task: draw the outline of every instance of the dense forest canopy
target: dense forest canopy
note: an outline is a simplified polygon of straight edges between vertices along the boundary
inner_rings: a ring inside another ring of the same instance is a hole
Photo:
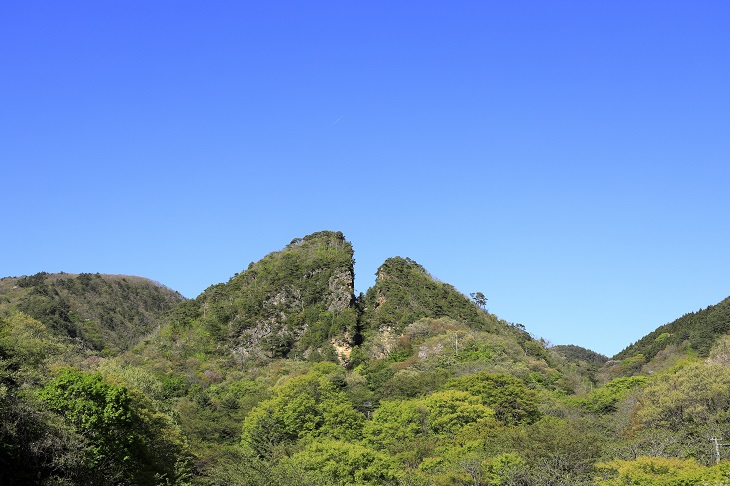
[[[707,357],[718,336],[730,333],[730,297],[717,304],[709,306],[696,312],[689,313],[668,324],[663,325],[626,348],[615,356],[620,359],[627,358],[641,354],[646,358],[650,359],[669,347],[682,347],[696,351],[699,356]]]
[[[712,440],[730,435],[730,299],[688,315],[654,331],[611,359],[575,345],[551,346],[529,334],[523,325],[507,322],[486,311],[487,296],[475,291],[470,298],[435,278],[411,258],[391,257],[380,266],[373,288],[354,296],[354,250],[341,232],[323,231],[297,239],[190,300],[154,282],[137,277],[90,274],[39,274],[0,280],[0,484],[235,485],[309,484],[318,485],[698,485],[730,483],[728,452]]]

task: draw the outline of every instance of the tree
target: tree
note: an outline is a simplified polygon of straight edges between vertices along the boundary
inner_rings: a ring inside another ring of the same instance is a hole
[[[551,485],[586,484],[586,479],[591,473],[596,458],[600,456],[604,437],[596,431],[589,422],[575,420],[571,421],[549,416],[545,416],[533,424],[508,430],[507,434],[512,442],[512,452],[516,452],[528,463],[532,480],[529,484]]]
[[[616,460],[598,464],[597,469],[604,478],[598,484],[608,486],[642,485],[649,486],[679,486],[721,484],[727,484],[729,469],[727,464],[723,464],[710,468],[699,465],[695,460],[687,459],[652,457],[640,457],[632,461]]]
[[[475,303],[481,308],[486,310],[486,306],[488,300],[482,292],[476,292],[474,293],[470,293],[470,296]]]
[[[481,403],[481,399],[467,392],[452,389],[434,393],[422,400],[428,411],[428,426],[436,434],[443,434],[450,437],[458,430],[468,424],[494,417],[494,411]]]
[[[539,397],[535,391],[527,388],[523,382],[510,374],[480,372],[452,380],[446,384],[449,388],[466,391],[480,398],[481,403],[493,409],[498,420],[507,425],[526,424],[533,423],[541,417],[539,409]]]
[[[323,439],[312,443],[286,460],[284,464],[289,463],[305,472],[302,483],[307,484],[349,485],[382,484],[393,484],[401,474],[398,462],[390,456],[362,445],[328,439]]]
[[[167,416],[156,411],[141,393],[130,391],[126,387],[106,382],[100,373],[91,374],[68,369],[42,389],[39,395],[51,411],[61,414],[72,429],[86,439],[86,447],[76,452],[82,455],[86,475],[91,483],[156,485],[162,477],[174,484],[180,476],[184,476],[186,467],[185,443]]]
[[[379,449],[385,449],[391,452],[399,452],[409,447],[409,444],[417,440],[422,440],[426,433],[428,410],[420,400],[390,400],[381,402],[380,407],[375,411],[371,420],[365,422],[363,430],[364,442]]]
[[[359,438],[364,416],[355,410],[344,392],[338,390],[334,383],[336,372],[340,369],[332,363],[322,363],[314,366],[308,374],[293,378],[276,389],[273,397],[258,404],[244,419],[242,431],[242,446],[261,457],[268,457],[281,445],[291,444],[303,438],[311,438],[326,436],[338,439],[353,440]]]
[[[636,417],[641,425],[648,428],[663,427],[676,431],[720,425],[730,425],[726,412],[730,407],[730,371],[726,366],[701,363],[691,363],[675,373],[662,375],[644,389],[639,401],[640,405],[636,413]]]

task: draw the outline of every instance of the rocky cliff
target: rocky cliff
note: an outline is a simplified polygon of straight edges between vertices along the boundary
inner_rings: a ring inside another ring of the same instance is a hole
[[[335,352],[330,343],[349,343],[357,331],[357,315],[355,307],[353,248],[340,232],[322,231],[294,240],[281,251],[273,252],[257,262],[250,264],[247,270],[231,278],[228,282],[210,287],[196,299],[198,306],[197,319],[218,341],[221,346],[228,348],[241,360],[290,356],[308,357],[313,352],[331,354]]]

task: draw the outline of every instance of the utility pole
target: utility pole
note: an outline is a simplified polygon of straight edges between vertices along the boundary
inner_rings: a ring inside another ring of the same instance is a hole
[[[723,438],[713,437],[709,439],[710,442],[714,442],[715,448],[715,464],[719,463],[720,459],[720,446],[726,446],[730,445],[730,444],[726,443],[719,443],[722,439]]]

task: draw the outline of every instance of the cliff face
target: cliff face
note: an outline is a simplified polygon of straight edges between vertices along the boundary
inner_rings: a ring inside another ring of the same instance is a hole
[[[226,282],[211,286],[192,302],[185,303],[172,318],[173,325],[168,333],[170,350],[180,349],[182,354],[195,354],[197,349],[211,349],[234,358],[239,363],[256,362],[285,357],[308,359],[323,359],[348,364],[354,361],[350,354],[354,345],[365,344],[358,356],[367,348],[377,355],[387,356],[394,342],[403,336],[407,327],[423,318],[436,319],[447,318],[447,322],[479,332],[513,334],[507,325],[483,310],[452,286],[434,279],[423,267],[411,259],[398,257],[387,259],[379,269],[376,283],[362,300],[356,300],[354,293],[354,271],[353,248],[340,232],[323,231],[294,240],[281,250],[269,254]],[[384,351],[372,351],[369,341],[385,343]]]
[[[348,343],[356,331],[357,321],[354,292],[353,248],[340,232],[323,231],[294,240],[281,251],[271,253],[258,262],[250,264],[247,270],[235,276],[227,283],[210,287],[196,299],[200,307],[200,320],[219,340],[223,346],[229,347],[238,359],[281,357],[291,355],[306,357],[313,352],[333,353],[330,342]]]

